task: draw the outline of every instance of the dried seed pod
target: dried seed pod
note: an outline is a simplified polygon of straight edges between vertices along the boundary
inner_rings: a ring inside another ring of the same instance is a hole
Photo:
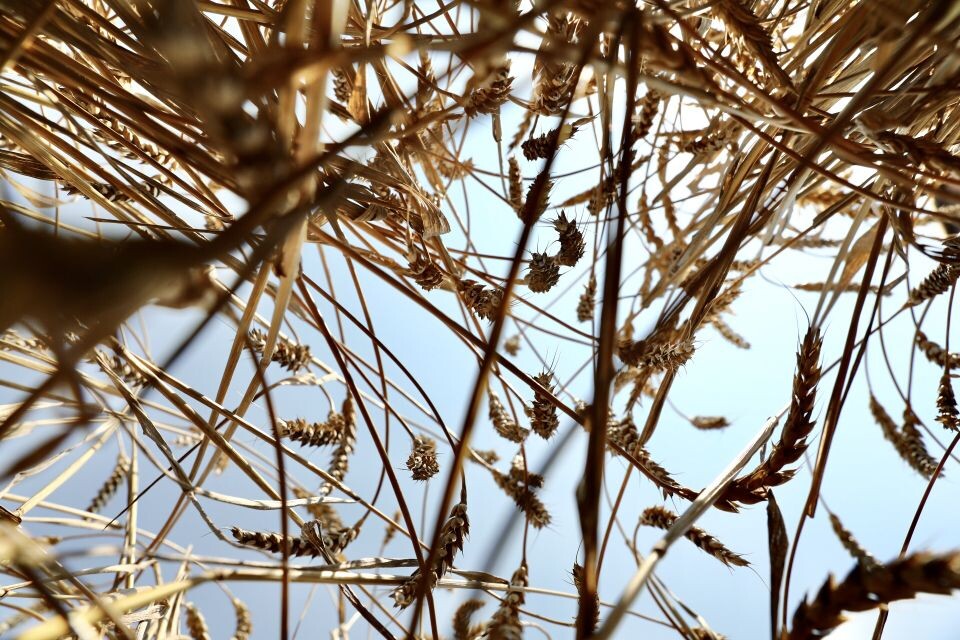
[[[553,186],[553,182],[549,180],[545,172],[541,172],[535,178],[528,188],[523,207],[518,214],[522,222],[532,225],[538,221],[546,209],[549,203],[549,197]]]
[[[554,222],[554,228],[559,233],[560,250],[555,257],[555,262],[561,266],[574,267],[585,254],[585,244],[582,232],[578,229],[576,221],[567,219],[563,211]]]
[[[533,489],[542,487],[544,480],[542,476],[525,470],[522,458],[518,456],[514,460],[509,473],[505,474],[495,471],[491,471],[496,484],[513,499],[518,508],[524,513],[529,524],[535,528],[540,529],[550,524],[551,517],[548,511]]]
[[[527,160],[546,159],[552,149],[557,148],[573,136],[578,129],[579,120],[577,123],[567,123],[560,126],[539,136],[524,141],[521,146],[524,155]]]
[[[953,389],[951,377],[948,372],[944,372],[941,376],[938,391],[937,399],[938,417],[935,419],[942,424],[945,428],[955,431],[958,429],[960,413],[957,408],[957,403]]]
[[[880,562],[864,548],[860,544],[851,532],[845,528],[839,518],[833,512],[828,513],[831,527],[844,549],[866,570],[873,570],[880,567]]]
[[[523,589],[528,586],[528,571],[525,562],[514,573],[511,578],[510,587],[490,621],[487,628],[487,640],[519,640],[524,635],[519,618],[519,612],[525,601],[525,595]]]
[[[709,430],[722,429],[728,427],[730,423],[722,416],[697,416],[690,419],[691,424],[698,429],[705,430]]]
[[[351,65],[349,71],[339,67],[333,67],[331,70],[333,81],[334,94],[337,100],[344,104],[348,103],[353,93],[353,80],[355,76],[354,70]]]
[[[235,631],[232,640],[249,640],[252,633],[252,619],[249,609],[246,604],[237,598],[233,598],[232,603],[234,607],[236,620],[235,627]]]
[[[435,265],[426,253],[420,250],[416,250],[412,252],[412,257],[408,256],[409,272],[417,284],[424,290],[429,291],[438,287],[444,282],[444,275],[441,269]]]
[[[295,557],[307,556],[316,557],[320,551],[308,541],[300,537],[288,536],[284,538],[281,533],[250,531],[235,526],[230,529],[233,537],[239,544],[275,553],[282,553],[284,546],[288,548],[289,555]]]
[[[638,140],[645,138],[651,129],[662,99],[662,95],[657,90],[649,89],[645,95],[637,104],[637,114],[633,119],[634,124],[633,137]]]
[[[412,451],[406,462],[406,466],[411,471],[413,480],[424,481],[430,479],[439,472],[439,465],[437,459],[436,442],[430,438],[418,434],[414,439]]]
[[[472,117],[478,113],[489,114],[497,113],[502,105],[508,100],[512,85],[513,79],[510,75],[510,68],[511,64],[509,59],[504,58],[489,74],[481,84],[471,92],[464,109],[467,116]]]
[[[740,555],[733,552],[726,548],[721,542],[698,527],[692,526],[683,535],[698,547],[724,564],[730,566],[748,566],[749,562]],[[666,509],[658,506],[654,506],[644,510],[640,518],[640,524],[666,530],[670,528],[677,519],[677,515]]]
[[[276,362],[294,374],[309,365],[312,358],[309,347],[281,337],[277,342],[276,347],[271,357],[271,361]],[[249,340],[254,351],[261,354],[266,346],[266,334],[258,329],[254,329],[249,332]]]
[[[572,570],[572,576],[575,587],[582,601],[583,598],[585,574],[585,570],[582,565],[575,563]],[[600,605],[599,594],[595,593],[589,614],[591,619],[588,628],[592,631],[596,630],[599,623]],[[580,617],[583,612],[581,607],[578,611],[576,623],[577,628],[584,628],[580,621]]]
[[[288,340],[280,340],[272,357],[272,360],[278,363],[290,372],[295,373],[308,366],[311,360],[311,354],[308,346],[299,344]]]
[[[530,420],[532,430],[545,440],[551,438],[560,424],[556,408],[548,396],[537,390],[531,407],[524,409]],[[545,371],[534,377],[535,381],[543,387],[552,395],[554,389],[552,373]]]
[[[426,573],[426,590],[432,590],[451,566],[457,552],[462,551],[465,538],[469,533],[469,520],[467,514],[467,506],[465,502],[460,502],[454,506],[449,517],[445,522],[439,535],[440,551],[436,556],[433,563]],[[391,594],[396,606],[401,609],[405,608],[412,604],[424,578],[419,568],[409,579],[394,590]]]
[[[808,329],[797,355],[797,369],[794,379],[791,405],[779,439],[774,446],[770,456],[753,471],[730,484],[723,497],[752,505],[764,499],[763,487],[780,486],[794,476],[794,470],[784,470],[785,466],[798,461],[808,446],[807,439],[815,424],[812,414],[816,398],[816,388],[821,377],[820,358],[822,338],[818,329],[812,326]]]
[[[526,278],[527,286],[532,292],[539,293],[547,292],[555,286],[559,279],[559,266],[553,257],[545,253],[540,253],[534,252],[529,263]]]
[[[923,440],[923,436],[917,428],[920,423],[918,418],[907,406],[904,411],[903,425],[900,434],[900,443],[898,447],[902,457],[919,473],[926,478],[932,477],[939,465],[938,460],[929,454]]]
[[[90,182],[87,186],[108,201],[115,203],[127,202],[131,201],[131,198],[126,192],[122,191],[112,184],[103,182]],[[62,183],[62,190],[67,194],[85,196],[81,190],[70,183]]]
[[[871,393],[869,407],[874,419],[881,428],[885,439],[892,443],[902,459],[922,475],[927,478],[931,477],[937,467],[937,461],[929,456],[923,443],[922,436],[915,426],[920,423],[917,418],[909,408],[905,408],[903,429],[899,429],[894,421],[873,394]]]
[[[589,322],[593,320],[594,316],[594,309],[596,305],[596,296],[597,284],[595,276],[591,274],[578,301],[577,310],[577,317],[579,322]]]
[[[937,555],[926,553],[917,553],[882,565],[874,570],[866,570],[859,562],[840,584],[830,575],[812,601],[803,601],[795,611],[790,629],[785,636],[787,640],[810,640],[821,638],[845,621],[844,611],[858,612],[876,609],[894,601],[914,598],[918,593],[946,594],[960,587],[960,553]]]
[[[458,290],[465,304],[482,319],[493,320],[502,302],[504,292],[500,289],[489,289],[474,280],[468,279],[461,279],[458,284]]]
[[[521,170],[518,162],[515,157],[511,156],[508,160],[509,174],[508,172],[509,195],[509,201],[515,212],[520,216],[524,207],[524,200]]]
[[[718,317],[711,318],[710,323],[724,339],[740,349],[749,349],[751,345],[744,337],[737,333],[724,321]]]
[[[125,456],[121,454],[111,474],[100,488],[89,505],[86,510],[91,513],[98,513],[115,493],[130,471],[130,462]]]
[[[949,290],[957,281],[960,276],[960,265],[945,263],[940,263],[919,285],[910,291],[906,305],[915,306],[931,299]]]
[[[690,337],[668,342],[643,340],[630,342],[621,347],[619,351],[620,359],[629,366],[634,366],[656,371],[674,371],[687,362],[693,355],[695,351],[694,340]]]
[[[484,606],[484,602],[479,599],[469,599],[460,605],[455,612],[452,622],[452,626],[455,640],[474,640],[479,638],[483,633],[486,625],[482,623],[480,624],[472,624],[471,619],[474,613]]]
[[[515,334],[507,339],[504,343],[504,349],[508,354],[512,356],[516,356],[519,352],[521,344],[520,343],[520,338],[519,334]]]
[[[516,443],[520,443],[524,442],[529,434],[529,430],[522,427],[509,415],[497,396],[490,392],[488,399],[488,405],[489,417],[497,434],[509,441]]]
[[[291,420],[278,420],[278,425],[280,436],[299,442],[301,445],[315,447],[330,445],[339,442],[345,427],[343,416],[331,410],[326,421],[309,423],[301,417]]]
[[[185,608],[186,612],[185,620],[188,633],[192,640],[211,640],[208,627],[203,616],[192,603],[188,603]]]
[[[331,476],[338,481],[342,481],[346,475],[349,465],[349,459],[353,452],[356,442],[356,414],[352,397],[348,394],[344,399],[341,409],[341,414],[344,424],[341,436],[331,456],[331,461],[328,471]],[[333,489],[333,484],[324,482],[319,491],[320,496],[327,496]]]
[[[960,368],[960,354],[948,352],[941,346],[927,337],[923,332],[918,330],[916,336],[916,343],[918,348],[924,353],[928,360],[942,367],[950,369],[955,369]]]

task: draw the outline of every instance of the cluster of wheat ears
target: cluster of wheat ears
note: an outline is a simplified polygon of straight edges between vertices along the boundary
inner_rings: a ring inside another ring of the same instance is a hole
[[[731,636],[673,593],[655,570],[671,547],[694,546],[734,572],[761,565],[770,600],[739,615],[761,617],[774,639],[820,638],[845,622],[844,612],[879,610],[874,638],[881,637],[890,602],[960,588],[960,552],[903,549],[892,561],[873,557],[822,500],[831,448],[850,411],[876,419],[866,438],[888,441],[924,491],[910,533],[952,454],[960,422],[952,381],[960,356],[949,351],[950,305],[960,270],[960,21],[960,4],[934,0],[0,0],[0,408],[0,638],[290,638],[304,590],[325,584],[335,604],[307,635],[511,639],[533,634],[606,638],[645,626],[689,639]],[[678,416],[676,390],[709,339],[730,345],[729,372],[750,346],[731,313],[769,267],[810,260],[830,267],[818,282],[801,275],[781,286],[797,297],[802,326],[768,328],[798,355],[763,365],[794,380],[757,396],[766,422],[731,429],[737,405],[686,418],[690,443],[726,431],[744,452],[716,465],[711,482],[688,487],[679,454],[668,465],[650,439]],[[855,568],[804,596],[790,581],[804,523],[829,521]],[[546,589],[530,540],[554,527],[568,550],[569,590]],[[700,517],[739,518],[766,513],[768,545],[747,549],[708,533]],[[510,514],[521,534],[504,543],[499,576],[471,548],[471,528],[496,536],[497,514]],[[546,496],[574,442],[576,517],[558,522]],[[896,393],[870,392],[868,405],[842,413],[852,386],[863,383],[867,354],[885,366]],[[634,577],[599,590],[605,555],[627,562]],[[884,327],[907,322],[907,347],[887,358]],[[773,493],[801,486],[802,507],[781,512]],[[937,384],[915,401],[913,380],[925,369]],[[237,595],[250,582],[269,585],[257,603]],[[647,547],[626,532],[645,526],[658,542]],[[201,350],[202,372],[177,368]],[[424,354],[407,342],[446,344]],[[637,613],[650,598],[656,615]]]

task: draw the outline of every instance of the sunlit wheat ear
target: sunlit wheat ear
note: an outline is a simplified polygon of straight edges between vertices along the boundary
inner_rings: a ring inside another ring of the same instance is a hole
[[[559,425],[559,420],[556,407],[544,393],[536,391],[531,406],[524,409],[530,421],[531,428],[537,435],[546,440],[552,437]],[[552,395],[554,389],[553,375],[550,371],[544,371],[532,378]]]
[[[553,182],[548,177],[545,172],[541,172],[534,179],[529,186],[524,200],[524,204],[519,214],[520,220],[526,224],[532,225],[537,222],[543,214],[549,204],[549,199],[551,191],[553,187]],[[535,196],[539,193],[538,197]]]
[[[929,454],[918,426],[921,422],[909,406],[904,408],[903,417],[903,423],[900,434],[900,445],[897,450],[917,472],[927,478],[932,477],[938,467],[939,461]]]
[[[106,504],[109,499],[115,494],[122,483],[129,473],[130,469],[130,462],[125,456],[121,454],[118,459],[117,463],[110,475],[98,491],[87,508],[87,511],[91,513],[98,513]]]
[[[203,616],[193,604],[187,604],[185,608],[186,610],[186,625],[189,636],[193,640],[211,640],[211,638],[208,627]]]
[[[797,369],[794,377],[791,404],[780,435],[769,457],[750,473],[737,479],[727,487],[723,497],[751,505],[764,499],[763,488],[782,485],[791,479],[795,472],[784,467],[799,460],[808,446],[807,439],[814,427],[813,412],[816,399],[816,390],[821,377],[820,358],[822,339],[819,330],[812,326],[808,329],[797,355]]]
[[[650,131],[653,125],[663,97],[658,91],[652,89],[647,91],[643,98],[637,103],[636,114],[633,118],[633,126],[634,124],[633,136],[637,139],[642,139],[646,137]]]
[[[412,604],[418,591],[425,580],[424,588],[429,591],[433,590],[438,582],[452,565],[456,554],[463,549],[464,542],[469,533],[469,522],[466,503],[460,502],[454,506],[448,518],[443,524],[439,537],[440,549],[436,556],[432,565],[428,567],[425,574],[419,569],[405,582],[394,590],[391,594],[396,607],[403,609]]]
[[[281,337],[270,360],[278,363],[293,374],[310,365],[312,355],[309,347]],[[261,354],[266,344],[266,334],[258,329],[252,329],[249,334],[249,338],[254,350]]]
[[[579,121],[575,123],[567,123],[540,135],[526,140],[522,143],[521,148],[526,159],[531,161],[539,159],[544,159],[548,157],[551,149],[557,148],[572,137],[577,131],[583,121]]]
[[[232,640],[249,640],[251,636],[253,628],[252,623],[252,618],[249,609],[245,603],[237,598],[233,598],[232,602],[235,612],[235,631]]]
[[[437,451],[436,442],[430,438],[422,435],[417,435],[414,439],[411,452],[406,462],[406,465],[414,480],[423,481],[430,479],[438,473],[440,469],[437,459]]]
[[[522,457],[518,456],[514,458],[509,472],[505,474],[491,469],[494,480],[499,487],[514,501],[517,506],[525,515],[531,526],[538,529],[548,526],[552,520],[548,510],[533,490],[543,488],[544,478],[540,475],[529,471],[525,471]]]
[[[275,553],[282,553],[285,546],[288,550],[289,555],[297,557],[304,556],[316,557],[320,552],[316,547],[300,537],[287,536],[285,539],[281,533],[250,531],[235,526],[230,529],[233,537],[239,544]]]
[[[730,424],[724,416],[695,416],[690,419],[691,424],[698,429],[703,430],[714,430],[723,429],[729,426]]]
[[[585,568],[576,562],[573,566],[572,573],[573,582],[579,596],[583,596],[585,576]],[[590,610],[591,619],[588,628],[595,630],[599,624],[600,606],[599,594],[594,594],[594,598],[591,611]],[[582,609],[578,609],[577,624],[577,628],[584,628],[580,623],[580,617],[583,613]]]
[[[933,363],[943,368],[954,369],[960,368],[960,354],[953,352],[947,352],[942,346],[931,340],[921,331],[917,331],[916,342],[918,349]]]
[[[597,281],[595,277],[592,273],[589,277],[579,298],[576,310],[578,322],[591,322],[594,318],[594,311],[596,304]]]
[[[458,282],[458,290],[466,306],[482,319],[492,320],[500,307],[503,297],[503,291],[498,288],[488,288],[472,279],[463,279]]]
[[[473,640],[479,638],[483,633],[486,627],[484,623],[472,624],[472,617],[478,610],[484,606],[484,601],[476,598],[463,602],[455,611],[452,621],[452,627],[454,635],[454,640]]]
[[[331,455],[331,459],[328,470],[329,474],[337,481],[342,481],[345,477],[348,470],[350,457],[354,451],[357,433],[356,412],[351,395],[347,395],[342,404],[340,415],[343,420],[343,430]],[[333,484],[324,482],[318,494],[324,496],[329,495],[333,488]]]
[[[517,424],[515,420],[511,417],[496,395],[491,392],[488,397],[488,407],[489,417],[496,433],[501,437],[507,440],[518,444],[524,442],[529,434],[529,430]]]
[[[508,160],[508,199],[510,204],[519,217],[521,213],[524,205],[524,197],[522,176],[519,163],[514,156],[510,156]]]
[[[558,265],[570,267],[576,266],[585,253],[585,243],[582,231],[578,227],[576,221],[567,219],[565,213],[561,212],[553,224],[559,236],[560,249],[555,257],[555,261]]]
[[[941,377],[939,383],[936,403],[938,411],[937,421],[941,423],[945,428],[955,431],[958,429],[958,417],[960,413],[957,408],[957,403],[953,389],[951,376],[948,372],[944,372]]]
[[[751,346],[748,341],[734,330],[723,320],[719,318],[712,318],[710,323],[724,339],[740,349],[749,349]]]
[[[834,513],[830,512],[829,517],[831,528],[844,548],[864,569],[869,570],[877,569],[880,565],[879,561],[862,546],[852,533],[844,527],[840,519]]]
[[[511,64],[509,59],[503,59],[472,92],[469,96],[465,108],[466,114],[471,117],[478,113],[491,114],[497,113],[502,105],[508,100],[512,86],[513,79],[510,74]]]
[[[523,635],[523,630],[519,619],[520,610],[525,602],[525,595],[523,589],[528,586],[528,569],[524,562],[513,574],[510,581],[511,589],[507,591],[499,606],[487,624],[487,639],[492,640],[519,640]]]
[[[923,438],[917,427],[919,423],[914,413],[907,407],[904,411],[904,424],[900,429],[875,396],[871,393],[869,405],[870,411],[876,422],[881,428],[884,438],[891,442],[901,458],[923,476],[929,478],[935,472],[938,462],[929,455],[923,442]]]
[[[627,366],[635,366],[654,371],[674,371],[683,365],[693,356],[695,349],[692,337],[668,342],[633,341],[621,347],[619,353],[621,359]]]
[[[608,443],[617,447],[624,452],[638,464],[639,470],[659,488],[665,497],[678,496],[687,499],[693,499],[697,496],[694,491],[679,484],[666,469],[653,460],[648,452],[640,442],[640,434],[632,420],[628,417],[622,420],[609,420],[606,426]]]
[[[898,600],[911,599],[920,593],[947,594],[960,587],[960,554],[954,553],[935,555],[928,553],[917,553],[868,570],[859,564],[838,584],[831,575],[824,583],[812,601],[804,600],[795,611],[787,638],[791,640],[809,640],[822,637],[846,621],[843,611],[858,612],[876,609]]]
[[[749,562],[740,555],[729,550],[718,540],[698,527],[694,526],[685,531],[684,536],[696,546],[726,565],[739,566],[748,566]],[[640,518],[640,524],[666,530],[672,526],[677,518],[676,514],[662,507],[654,506],[644,510]]]
[[[540,293],[546,292],[553,288],[559,280],[559,265],[553,256],[543,253],[533,252],[531,256],[526,276],[526,283],[531,292]]]
[[[947,263],[939,263],[936,268],[913,289],[910,291],[907,302],[907,306],[915,306],[932,299],[944,293],[954,286],[960,276],[960,266]]]
[[[412,258],[408,255],[409,273],[414,280],[420,287],[426,291],[432,290],[442,285],[444,281],[445,277],[441,269],[432,261],[427,253],[416,249]]]
[[[300,443],[301,445],[315,447],[331,445],[337,443],[344,434],[345,424],[342,414],[331,411],[326,421],[309,423],[301,417],[291,420],[279,420],[278,425],[281,436]]]

